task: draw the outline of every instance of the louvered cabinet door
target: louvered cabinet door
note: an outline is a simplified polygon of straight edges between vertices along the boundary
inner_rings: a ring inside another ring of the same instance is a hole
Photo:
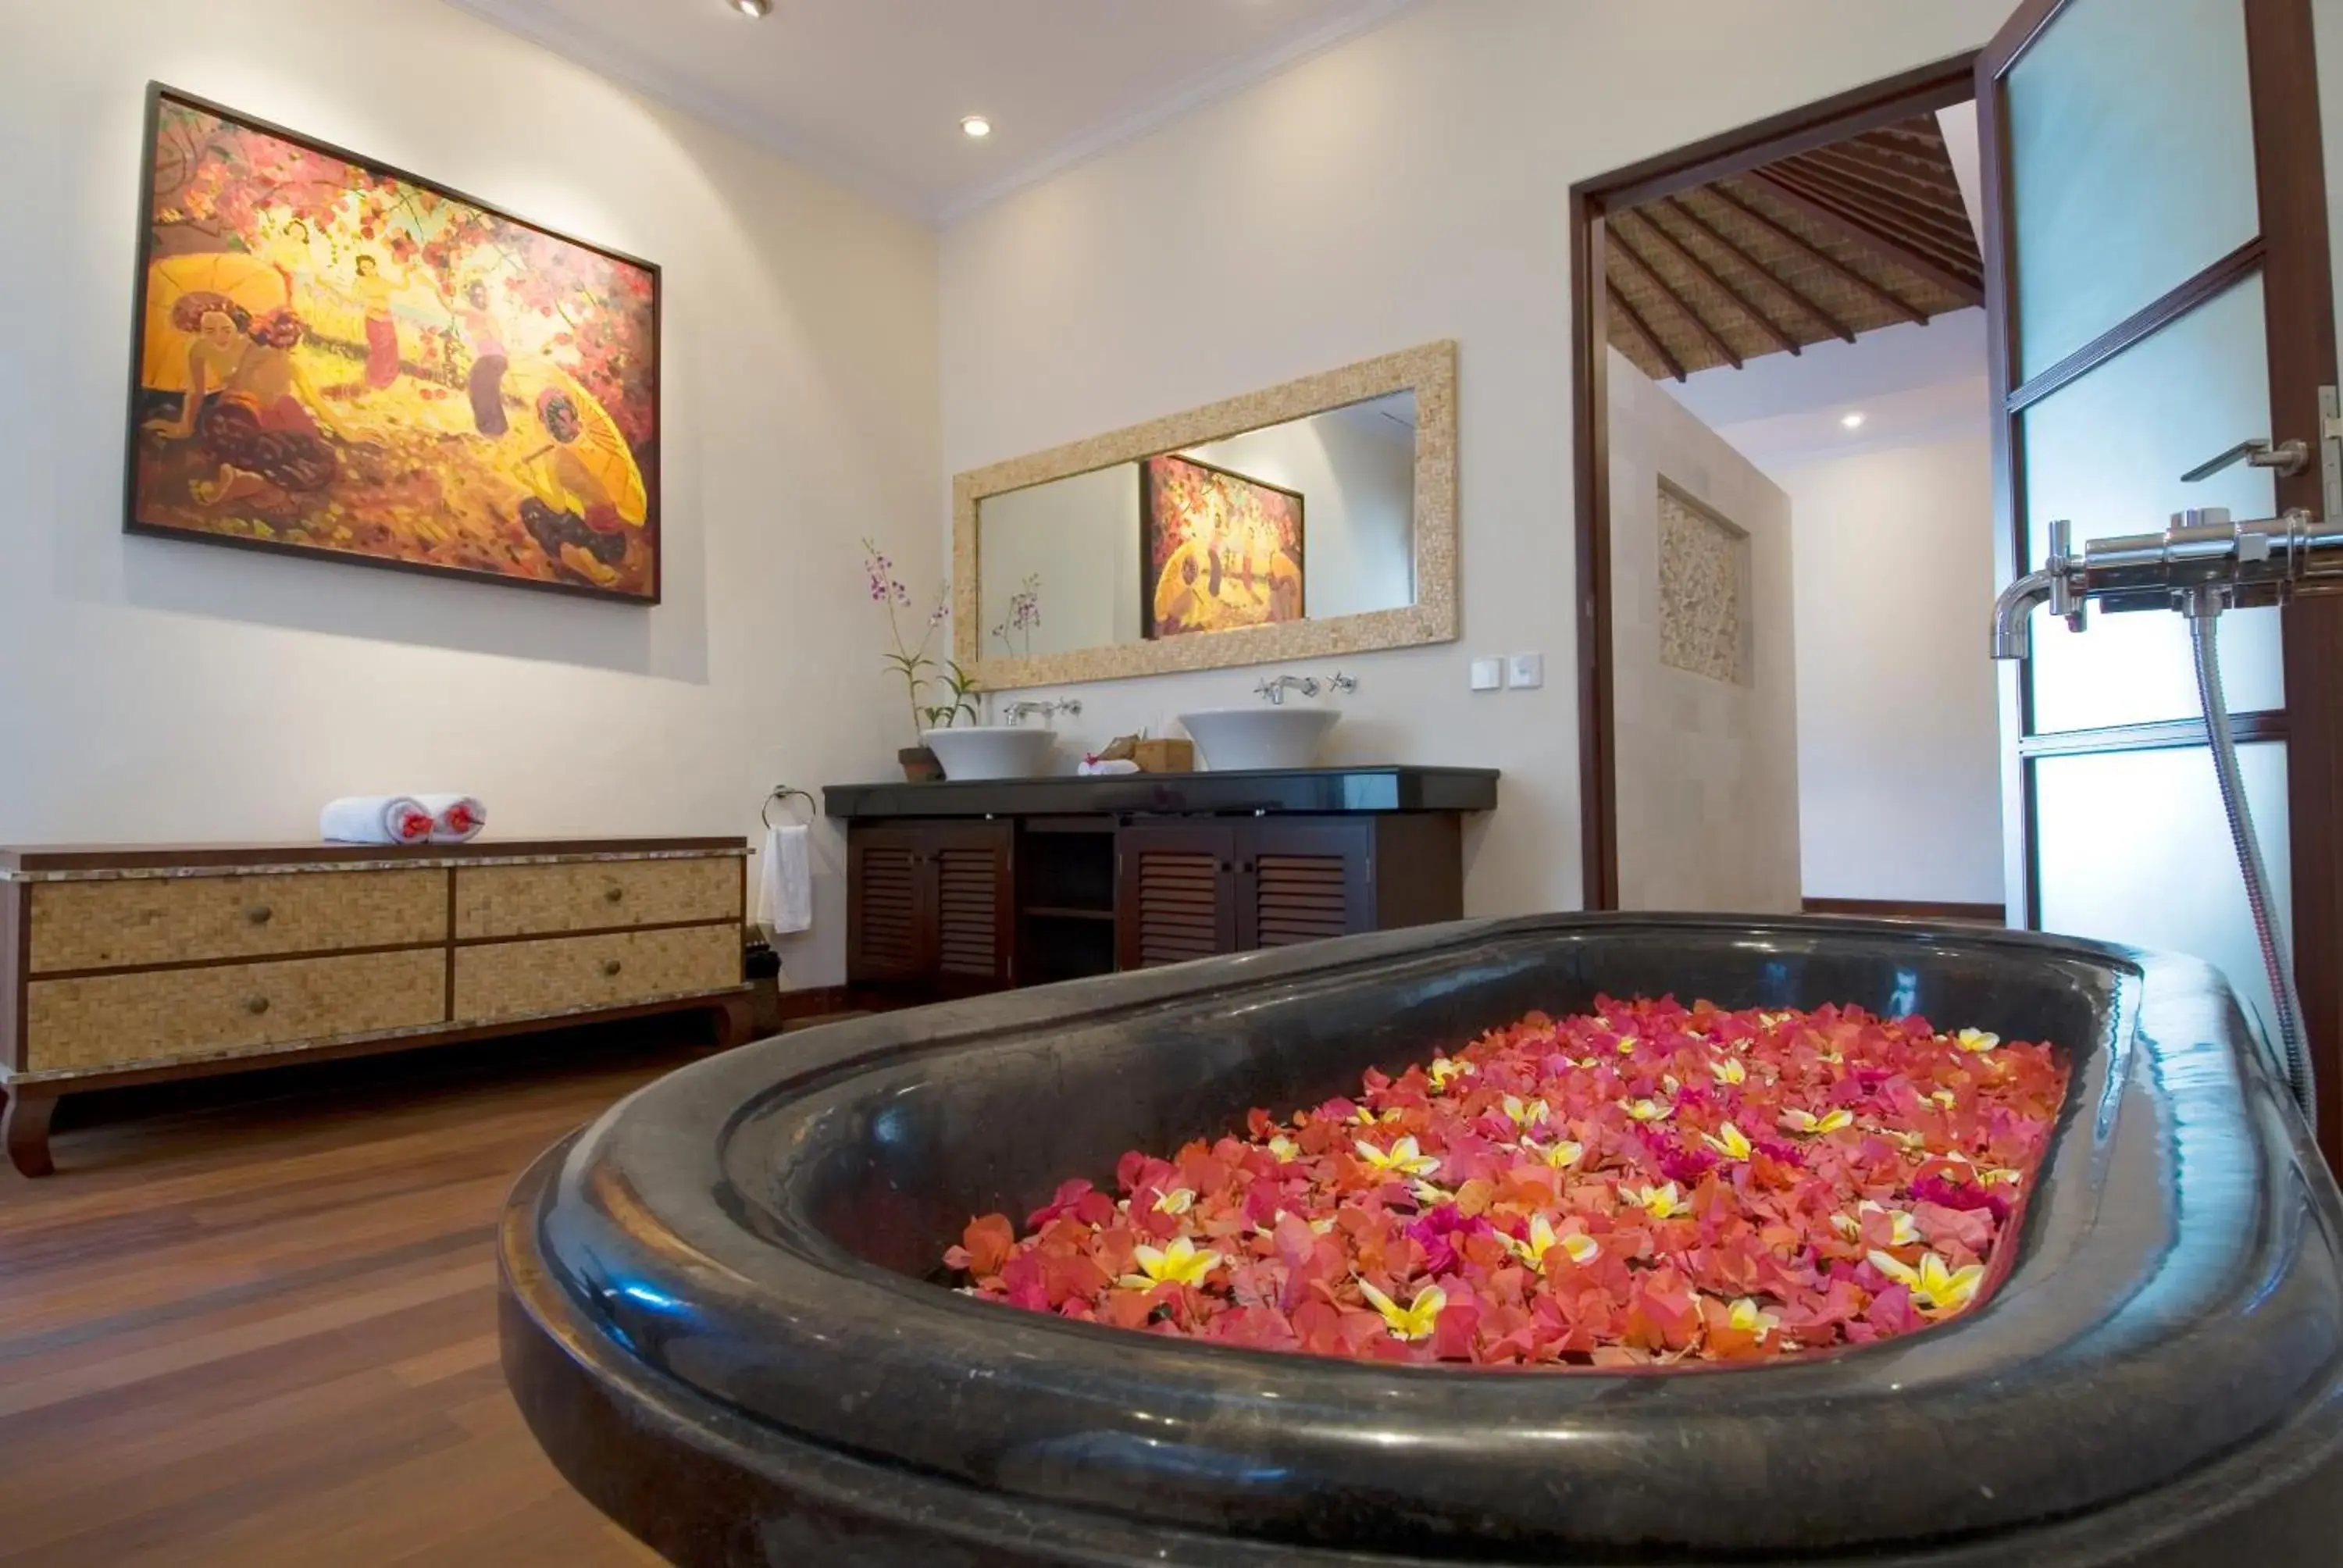
[[[1242,950],[1292,945],[1373,929],[1373,824],[1366,820],[1332,823],[1262,819],[1247,826],[1239,866],[1237,944]]]
[[[932,946],[932,917],[923,923],[928,900],[922,897],[923,864],[918,833],[910,829],[857,827],[850,830],[849,843],[849,979],[855,983],[893,982],[917,979],[922,971],[922,950]]]
[[[1120,829],[1117,846],[1117,909],[1118,967],[1125,970],[1161,966],[1237,950],[1235,882],[1238,829],[1232,824],[1132,825]]]
[[[989,822],[932,829],[930,849],[936,911],[934,970],[956,991],[1003,989],[1013,983],[1011,969],[1013,920],[1011,875],[1013,829],[1009,822]]]

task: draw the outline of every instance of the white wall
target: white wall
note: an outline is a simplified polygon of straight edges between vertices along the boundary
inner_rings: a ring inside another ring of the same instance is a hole
[[[1030,189],[948,231],[942,252],[943,471],[967,469],[1432,339],[1460,340],[1463,643],[1347,660],[1363,683],[1331,745],[1337,758],[1497,766],[1505,771],[1500,807],[1468,835],[1467,909],[1477,913],[1573,907],[1580,902],[1572,502],[1568,188],[1573,182],[1984,42],[2010,0],[1652,0],[1633,5],[1528,0],[1443,0]],[[1074,733],[1093,741],[1194,707],[1246,703],[1262,670],[1231,670],[1092,687]],[[1467,696],[1468,658],[1534,648],[1546,655],[1543,690]]]
[[[1620,906],[1626,909],[1795,912],[1800,906],[1800,661],[1795,658],[1791,498],[1614,349],[1609,354],[1610,511]],[[1663,480],[1746,535],[1748,570],[1742,607],[1746,681],[1730,683],[1662,662],[1659,493]]]
[[[147,0],[99,7],[59,0],[6,0],[0,76],[0,208],[11,218],[0,263],[0,840],[309,839],[325,798],[400,788],[467,788],[487,799],[498,834],[706,834],[750,830],[766,788],[880,777],[910,727],[879,666],[880,635],[859,586],[859,535],[878,535],[915,585],[940,578],[935,243],[930,236],[739,142],[430,0],[207,0],[200,14]],[[120,534],[124,424],[145,85],[151,76],[380,158],[665,266],[665,604],[639,608]],[[823,878],[814,932],[787,957],[800,984],[842,975],[842,883]]]
[[[1789,496],[1795,541],[1800,802],[1805,893],[1813,897],[2000,904],[2004,900],[1995,666],[1984,657],[1986,610],[1992,601],[1990,457],[1985,430],[1950,439],[1768,469]]]

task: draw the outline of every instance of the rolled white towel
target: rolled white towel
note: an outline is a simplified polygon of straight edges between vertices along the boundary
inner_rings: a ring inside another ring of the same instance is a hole
[[[427,841],[432,832],[432,813],[411,796],[341,798],[329,802],[320,813],[320,836],[327,841],[363,844],[414,844]]]
[[[420,794],[414,798],[433,819],[428,840],[437,843],[461,843],[478,836],[488,823],[485,807],[478,798],[456,793]]]

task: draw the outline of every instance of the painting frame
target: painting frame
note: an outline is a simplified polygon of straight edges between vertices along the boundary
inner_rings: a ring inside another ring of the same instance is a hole
[[[664,370],[664,276],[660,265],[610,246],[586,240],[438,181],[156,79],[146,84],[138,172],[138,197],[124,427],[123,534],[166,539],[511,588],[649,608],[663,603],[665,586],[665,521],[662,493],[665,438]],[[146,520],[140,516],[142,425],[149,390],[144,383],[153,267],[156,261],[156,171],[165,105],[178,106],[468,207],[484,216],[642,273],[649,286],[649,397],[658,439],[653,452],[632,454],[640,467],[649,566],[647,592],[434,561],[407,559],[326,545],[257,538]]]
[[[1143,643],[1176,642],[1191,637],[1218,635],[1261,627],[1288,625],[1307,620],[1307,528],[1306,498],[1303,492],[1174,450],[1151,454],[1136,462],[1140,498],[1140,628]],[[1207,628],[1165,635],[1158,629],[1154,593],[1161,569],[1154,558],[1160,528],[1151,475],[1151,464],[1171,460],[1234,481],[1250,488],[1271,492],[1291,500],[1293,519],[1292,558],[1300,575],[1292,616],[1279,619],[1266,619],[1236,627]]]

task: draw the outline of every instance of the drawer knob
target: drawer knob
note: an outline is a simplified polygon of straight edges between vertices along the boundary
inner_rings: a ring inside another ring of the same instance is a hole
[[[614,904],[623,901],[624,890],[622,886],[614,884],[606,889],[604,896],[607,902]]]
[[[246,912],[246,921],[255,926],[266,926],[273,917],[273,910],[266,904],[251,906]]]
[[[269,1010],[270,1003],[266,996],[254,996],[247,999],[244,1004],[246,1011],[255,1016],[266,1014]]]
[[[622,960],[614,958],[604,960],[601,966],[601,973],[607,977],[617,977],[622,970]]]

